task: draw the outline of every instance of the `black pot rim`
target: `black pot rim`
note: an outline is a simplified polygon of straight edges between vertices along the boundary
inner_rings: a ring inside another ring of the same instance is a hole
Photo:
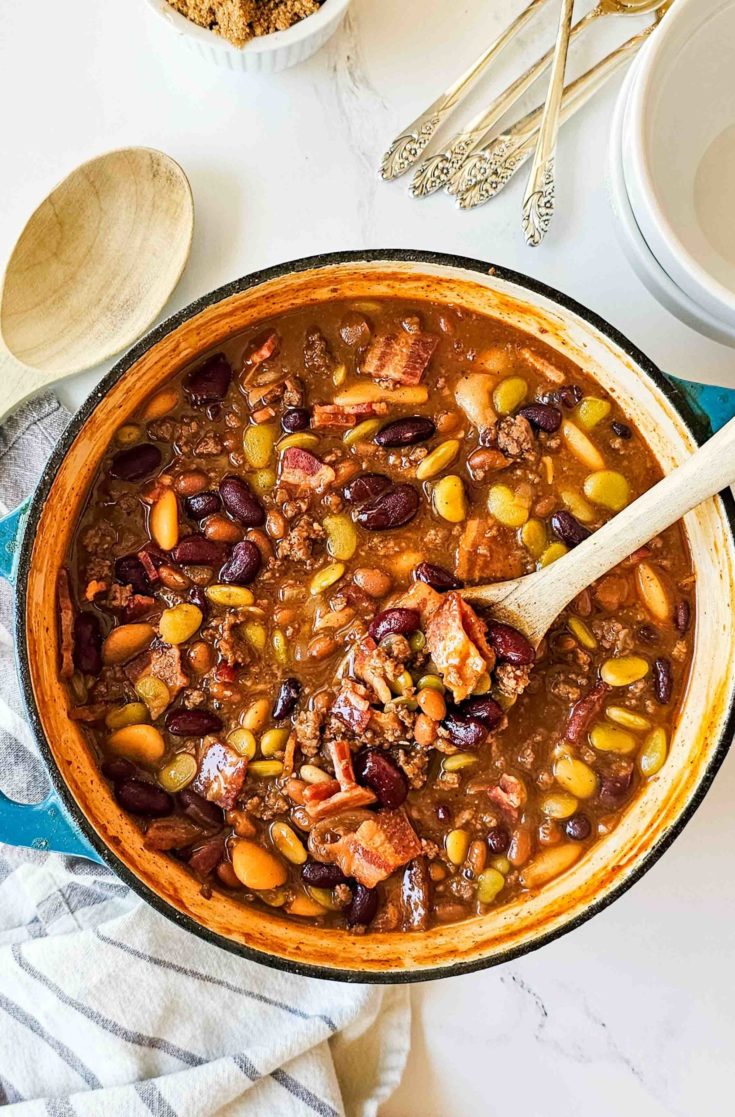
[[[543,282],[490,262],[444,253],[416,250],[372,249],[325,253],[286,262],[257,271],[219,287],[175,313],[137,342],[98,383],[71,421],[47,463],[30,504],[20,549],[16,586],[15,633],[19,680],[27,714],[37,739],[51,779],[71,818],[113,872],[157,911],[179,926],[208,942],[254,962],[299,975],[349,983],[402,984],[462,975],[512,961],[572,932],[626,893],[662,856],[700,806],[729,749],[735,726],[735,695],[731,700],[719,742],[696,790],[676,821],[641,859],[634,871],[569,921],[523,945],[510,948],[491,957],[401,972],[342,969],[296,962],[229,940],[176,909],[136,877],[97,835],[66,786],[46,738],[33,691],[25,629],[25,608],[33,538],[46,500],[61,463],[85,422],[121,376],[148,350],[184,322],[221,300],[290,273],[360,262],[426,264],[491,275],[547,299],[586,322],[626,354],[670,401],[699,445],[712,433],[706,420],[694,411],[684,395],[639,348],[598,314]],[[735,501],[729,489],[721,494],[731,533],[731,545],[735,550]]]

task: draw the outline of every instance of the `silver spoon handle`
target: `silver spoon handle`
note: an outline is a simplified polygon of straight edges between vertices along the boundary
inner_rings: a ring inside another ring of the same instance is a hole
[[[456,135],[443,151],[426,159],[416,171],[410,189],[413,196],[421,197],[432,193],[446,184],[449,194],[461,192],[455,188],[457,174],[467,156],[487,138],[488,133],[547,69],[555,55],[552,47],[504,90],[483,110],[470,121],[464,130]],[[596,7],[578,21],[571,31],[570,42],[587,29],[595,20],[608,13]]]
[[[571,33],[574,0],[562,0],[558,33],[545,106],[523,206],[523,229],[526,242],[531,247],[539,246],[548,230],[553,212],[555,187],[554,172],[554,162],[564,84],[564,77]]]
[[[460,208],[467,209],[486,202],[499,193],[534,153],[543,106],[539,106],[512,125],[492,142],[472,155],[473,184],[459,196]],[[562,100],[560,124],[564,123],[577,113],[639,49],[657,25],[653,24],[642,32],[632,37],[565,88]]]
[[[519,31],[524,27],[547,0],[532,0],[529,4],[509,26],[457,80],[421,115],[403,130],[401,134],[395,139],[382,159],[380,174],[383,179],[390,180],[403,174],[413,165],[425,149],[436,131],[459,105],[487,68],[497,57]]]

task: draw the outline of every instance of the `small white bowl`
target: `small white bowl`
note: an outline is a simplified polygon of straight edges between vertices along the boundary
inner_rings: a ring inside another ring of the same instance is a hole
[[[188,47],[211,62],[230,70],[239,70],[249,73],[273,73],[298,64],[315,54],[334,34],[344,19],[351,0],[325,0],[318,11],[295,24],[289,29],[251,39],[242,47],[235,46],[218,34],[195,24],[175,10],[164,0],[147,0],[148,5],[175,31]]]
[[[735,326],[735,223],[732,218],[735,183],[735,0],[677,0],[643,52],[627,105],[623,130],[623,168],[627,192],[640,230],[651,251],[678,287],[710,314]]]
[[[612,122],[608,161],[608,191],[616,222],[615,227],[619,242],[628,261],[639,279],[658,302],[686,325],[720,343],[735,347],[735,325],[731,326],[708,312],[679,288],[661,266],[646,242],[638,225],[627,193],[622,160],[624,121],[629,97],[637,75],[637,68],[644,59],[639,59],[632,66],[621,89]]]

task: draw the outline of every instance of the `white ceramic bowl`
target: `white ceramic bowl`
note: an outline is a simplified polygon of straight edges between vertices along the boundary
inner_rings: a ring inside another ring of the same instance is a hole
[[[720,343],[735,347],[735,324],[729,324],[708,312],[676,285],[653,254],[637,223],[626,188],[622,156],[624,121],[629,98],[637,73],[638,61],[636,61],[626,77],[619,95],[612,123],[608,159],[608,189],[611,203],[616,220],[615,227],[619,242],[631,266],[640,280],[658,302],[686,325]]]
[[[623,168],[628,196],[643,237],[665,271],[682,291],[713,315],[735,327],[735,223],[733,219],[733,196],[735,192],[735,0],[677,0],[643,53],[629,96],[623,132]]]
[[[334,34],[344,19],[351,0],[325,0],[319,10],[286,30],[254,38],[241,47],[234,46],[217,33],[198,26],[173,9],[165,0],[147,0],[148,5],[162,18],[186,46],[216,65],[232,70],[240,70],[247,73],[273,73],[298,64],[315,54]]]

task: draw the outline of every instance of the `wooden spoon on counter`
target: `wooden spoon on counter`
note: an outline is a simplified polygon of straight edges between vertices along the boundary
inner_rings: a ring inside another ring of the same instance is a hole
[[[735,481],[735,419],[732,419],[683,464],[621,511],[562,558],[535,573],[513,580],[487,585],[468,586],[460,591],[465,600],[491,608],[494,619],[512,626],[521,631],[536,648],[556,618],[577,594],[703,501],[717,494]]]
[[[5,348],[0,347],[0,421],[21,402],[59,380],[93,366],[121,351],[142,335],[161,310],[180,277],[189,256],[193,231],[193,202],[189,183],[182,169],[164,153],[148,148],[127,148],[108,153],[80,166],[58,185],[33,213],[13,250],[0,296],[0,334]]]

